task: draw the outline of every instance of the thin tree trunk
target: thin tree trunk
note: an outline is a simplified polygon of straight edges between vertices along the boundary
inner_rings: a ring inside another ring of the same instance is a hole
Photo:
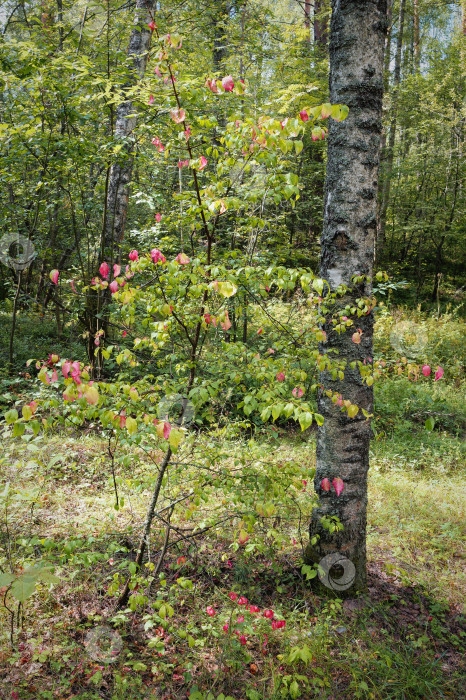
[[[392,114],[389,130],[388,145],[384,159],[384,167],[379,222],[379,226],[377,236],[377,258],[380,259],[386,244],[386,223],[390,194],[392,172],[393,170],[394,150],[397,122],[398,94],[401,75],[401,65],[405,9],[405,0],[400,0],[398,24],[397,46],[395,59],[393,91]]]
[[[326,49],[328,40],[328,19],[323,14],[326,8],[326,0],[314,0],[314,41],[317,46],[322,49]]]
[[[331,122],[329,126],[328,153],[320,273],[334,291],[342,283],[351,287],[338,304],[354,306],[357,298],[371,294],[371,284],[366,280],[353,289],[352,276],[356,274],[371,276],[373,267],[373,246],[376,229],[376,201],[382,114],[383,78],[383,55],[387,13],[386,0],[333,0],[330,34],[330,102],[349,105],[349,117],[341,123]],[[351,419],[322,392],[318,398],[319,413],[326,419],[318,432],[316,473],[314,486],[319,496],[319,507],[313,511],[310,527],[311,543],[307,550],[308,560],[318,562],[331,553],[350,559],[355,568],[354,582],[345,595],[364,590],[366,586],[366,540],[367,474],[369,463],[370,422],[363,416],[362,409],[371,414],[373,405],[373,389],[362,382],[358,369],[349,367],[351,362],[372,362],[373,317],[371,313],[360,318],[354,317],[355,326],[363,331],[360,345],[352,342],[351,331],[337,335],[329,322],[325,324],[328,340],[321,348],[322,353],[337,351],[346,364],[343,381],[333,380],[328,372],[321,373],[320,381],[324,388],[339,392],[360,408],[357,416]],[[344,480],[344,491],[338,498],[334,490],[324,492],[320,484],[325,477],[332,481],[336,476]],[[337,516],[344,528],[340,531],[331,533],[320,520],[324,517]]]
[[[305,0],[304,7],[304,25],[307,32],[306,41],[310,43],[311,41],[311,36],[310,32],[311,26],[311,0]]]
[[[106,199],[106,213],[103,230],[102,258],[108,254],[111,263],[118,260],[120,256],[120,246],[124,235],[133,166],[133,140],[132,135],[137,123],[132,100],[125,100],[117,106],[114,135],[115,140],[123,142],[124,146],[121,152],[121,156],[114,161],[110,169]],[[131,63],[130,74],[124,89],[131,87],[143,76],[146,68],[151,41],[151,31],[147,25],[153,17],[156,4],[155,0],[137,0],[134,24],[129,41],[128,54]]]
[[[413,23],[414,45],[414,64],[415,74],[419,73],[420,67],[420,34],[419,11],[419,0],[413,0]]]
[[[20,269],[18,272],[18,283],[14,301],[12,316],[12,322],[9,343],[9,375],[11,376],[13,373],[14,341],[14,338],[16,325],[17,311],[19,298],[21,287],[22,273]]]

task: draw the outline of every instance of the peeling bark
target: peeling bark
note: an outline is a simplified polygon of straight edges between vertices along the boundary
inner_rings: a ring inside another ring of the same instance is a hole
[[[376,232],[376,203],[380,142],[382,125],[383,59],[387,12],[386,0],[333,0],[330,34],[330,102],[348,104],[349,115],[346,121],[329,123],[328,154],[320,274],[334,290],[340,283],[351,285],[351,277],[356,274],[372,276],[374,239]],[[319,496],[319,507],[313,511],[310,532],[311,541],[318,534],[317,544],[308,546],[307,559],[316,563],[326,555],[338,552],[351,561],[356,569],[355,582],[348,591],[351,595],[366,588],[366,539],[367,475],[369,464],[370,423],[362,414],[362,408],[371,413],[373,406],[373,389],[362,383],[358,369],[352,370],[348,363],[372,357],[373,318],[371,314],[360,318],[354,317],[355,326],[363,331],[360,345],[352,343],[351,332],[338,335],[326,324],[328,342],[321,347],[321,352],[336,351],[347,363],[343,381],[333,381],[327,372],[321,373],[321,385],[340,393],[361,409],[353,420],[322,393],[318,399],[319,411],[326,419],[318,432],[315,489]],[[335,491],[324,492],[319,484],[325,478],[341,477],[346,486],[338,498]],[[371,292],[370,284],[366,282],[347,293],[340,303],[344,306]],[[322,525],[321,516],[337,516],[343,525],[342,531],[331,534]]]

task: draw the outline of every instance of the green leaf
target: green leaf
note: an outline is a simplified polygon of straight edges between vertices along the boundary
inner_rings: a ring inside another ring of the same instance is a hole
[[[237,288],[232,282],[227,280],[228,281],[218,282],[218,293],[223,296],[228,298],[233,296],[237,293]]]
[[[61,581],[61,579],[49,571],[45,570],[40,573],[39,578],[46,583],[55,584],[59,584]]]
[[[39,579],[40,570],[33,568],[25,571],[18,577],[15,580],[11,587],[11,592],[17,601],[22,603],[34,593],[36,584]]]
[[[182,441],[183,439],[183,432],[177,429],[173,429],[170,431],[169,438],[169,442],[170,446],[174,449],[176,449]]]
[[[429,417],[425,422],[425,426],[428,431],[433,431],[433,430],[435,426],[435,420],[433,417]]]
[[[32,417],[33,413],[31,408],[27,405],[24,405],[22,409],[22,415],[25,420],[29,420]]]
[[[18,413],[16,409],[12,409],[10,410],[4,414],[5,419],[8,425],[9,424],[14,423],[18,418]]]
[[[301,141],[295,141],[295,149],[296,155],[299,155],[303,149],[303,142]]]
[[[324,423],[324,417],[320,414],[315,413],[314,416],[314,418],[316,422],[319,426],[322,426]]]
[[[7,573],[0,573],[0,587],[8,586],[15,578],[15,576],[11,574]]]
[[[17,422],[14,424],[13,431],[13,437],[17,437],[22,435],[25,431],[25,425],[26,424]]]
[[[130,435],[134,434],[137,432],[138,428],[137,422],[134,418],[130,417],[129,416],[126,420],[126,428],[128,431]]]
[[[282,411],[283,407],[283,405],[281,404],[279,404],[272,407],[272,413],[273,421],[275,421],[280,415]]]
[[[305,413],[301,413],[299,417],[299,421],[302,431],[306,430],[312,423],[313,417],[312,413],[308,412],[303,412]]]

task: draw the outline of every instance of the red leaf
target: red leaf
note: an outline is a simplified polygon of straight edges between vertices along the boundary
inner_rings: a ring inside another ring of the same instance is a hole
[[[342,479],[338,477],[333,479],[332,483],[335,489],[337,496],[340,496],[344,488],[344,483]]]
[[[328,492],[329,490],[330,492],[331,486],[330,482],[328,478],[324,478],[321,483],[321,487],[324,491]]]

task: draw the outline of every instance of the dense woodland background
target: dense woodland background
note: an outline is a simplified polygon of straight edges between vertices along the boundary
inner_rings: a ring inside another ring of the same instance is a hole
[[[68,282],[52,293],[47,274],[56,267],[68,279],[90,279],[100,264],[104,215],[107,219],[109,172],[123,143],[133,161],[133,183],[123,226],[122,257],[133,248],[155,244],[169,251],[190,246],[190,231],[175,199],[181,188],[190,188],[186,171],[179,170],[174,128],[166,118],[171,88],[155,75],[149,64],[134,96],[133,108],[138,120],[126,143],[115,129],[122,88],[128,80],[127,55],[135,9],[133,3],[3,3],[1,58],[1,233],[17,232],[33,241],[37,256],[23,277],[18,296],[19,308],[43,315],[55,311],[58,334],[74,340],[82,330],[73,317],[73,294]],[[389,269],[395,280],[410,282],[401,298],[427,309],[430,303],[458,303],[464,284],[464,238],[465,234],[464,155],[464,14],[459,4],[403,0],[390,6],[386,56],[385,126],[379,198],[377,266]],[[176,55],[178,78],[192,85],[187,104],[199,122],[210,119],[212,139],[236,107],[199,89],[206,77],[232,74],[246,80],[249,95],[239,106],[245,118],[263,114],[279,118],[299,111],[303,104],[325,102],[328,94],[328,5],[292,2],[219,2],[162,4],[156,8],[160,33],[182,33],[183,45]],[[263,199],[261,173],[254,171],[241,178],[234,194],[259,197],[248,213],[257,218],[258,233],[251,251],[255,260],[317,267],[323,206],[326,144],[307,137],[302,152],[281,167],[299,175],[300,197],[294,209],[285,198],[276,203],[270,192]],[[246,251],[251,244],[249,227],[233,211],[222,221],[220,245]],[[0,269],[0,297],[6,310],[18,291],[16,273],[3,265]],[[168,149],[160,154],[151,142],[155,134]],[[18,370],[23,359],[20,342],[15,359]],[[165,216],[159,225],[153,215],[159,211]]]

